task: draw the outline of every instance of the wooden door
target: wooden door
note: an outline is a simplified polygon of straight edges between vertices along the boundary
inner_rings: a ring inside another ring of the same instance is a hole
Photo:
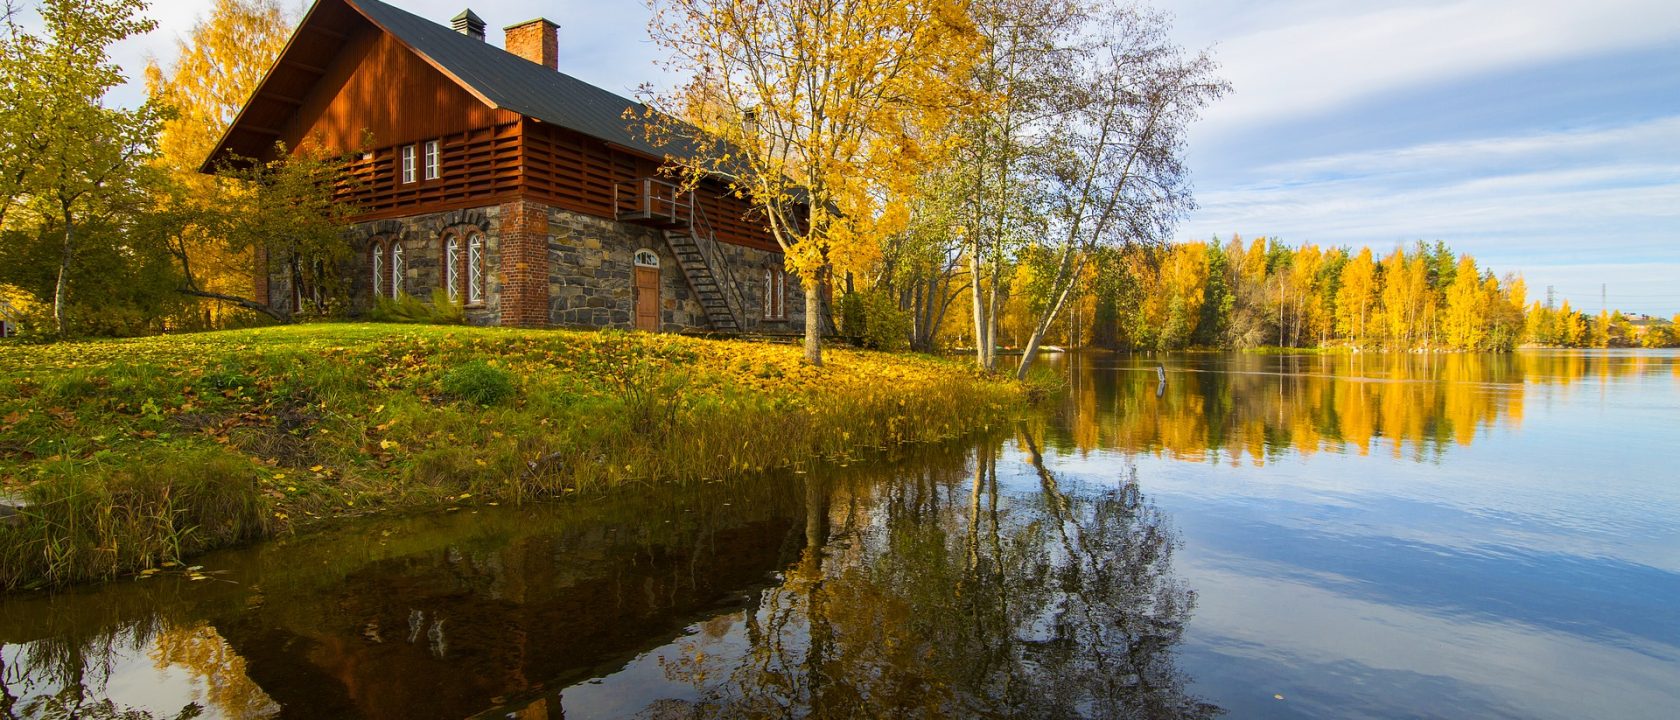
[[[655,332],[659,331],[660,301],[660,275],[658,267],[637,266],[635,270],[635,329]]]

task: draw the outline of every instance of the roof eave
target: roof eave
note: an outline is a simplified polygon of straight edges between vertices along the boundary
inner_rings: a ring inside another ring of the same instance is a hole
[[[231,123],[225,129],[210,153],[200,167],[198,172],[214,175],[218,157],[224,153],[233,134],[257,99],[269,85],[282,62],[294,46],[326,0],[320,0],[312,5],[263,76],[262,80]]]

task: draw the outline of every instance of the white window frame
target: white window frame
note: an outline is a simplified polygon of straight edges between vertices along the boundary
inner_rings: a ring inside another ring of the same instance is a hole
[[[453,231],[446,236],[444,246],[444,281],[448,298],[452,303],[460,300],[460,288],[459,284],[461,276],[460,267],[462,256],[459,236]]]
[[[406,267],[404,250],[400,242],[393,241],[390,248],[391,261],[390,265],[391,277],[390,297],[398,299],[404,292],[404,283]]]
[[[441,155],[440,140],[430,140],[425,143],[424,160],[424,179],[429,180],[435,180],[441,177]]]
[[[786,275],[785,271],[775,268],[765,268],[765,289],[763,315],[765,319],[774,320],[786,319],[785,294],[786,296],[785,279]]]
[[[485,283],[484,262],[485,240],[484,234],[474,233],[469,236],[467,260],[467,278],[468,282],[467,299],[469,303],[482,303],[485,298]]]
[[[372,296],[376,298],[382,295],[385,284],[385,279],[384,275],[385,269],[384,263],[386,250],[383,243],[375,241],[372,247],[371,254],[371,266]]]
[[[416,171],[416,146],[412,145],[407,145],[402,147],[401,154],[401,172],[403,184],[411,184],[417,182]]]

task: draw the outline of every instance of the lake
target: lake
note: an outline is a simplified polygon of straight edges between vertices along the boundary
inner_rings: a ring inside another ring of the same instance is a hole
[[[849,466],[792,469],[759,477],[516,507],[471,506],[424,516],[370,519],[194,560],[203,575],[171,571],[92,588],[0,600],[0,717],[693,718],[819,716],[1246,718],[1671,718],[1680,706],[1680,358],[1660,351],[1528,351],[1505,355],[1052,355],[1069,385],[1044,408],[965,443],[913,449]]]

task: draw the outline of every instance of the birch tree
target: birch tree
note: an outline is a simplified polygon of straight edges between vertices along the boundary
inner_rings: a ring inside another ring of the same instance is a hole
[[[155,28],[155,22],[140,16],[148,5],[140,0],[42,0],[39,11],[46,30],[40,38],[20,28],[13,3],[6,8],[7,35],[0,67],[9,101],[31,103],[29,108],[11,108],[3,118],[7,172],[6,219],[20,209],[28,212],[41,232],[53,235],[58,245],[56,278],[52,295],[53,319],[58,334],[65,334],[71,272],[87,228],[133,212],[149,181],[146,161],[152,156],[160,122],[166,117],[164,106],[150,101],[135,109],[106,106],[106,94],[126,79],[108,53],[113,43]]]
[[[1037,169],[1047,189],[1046,212],[1051,229],[1042,242],[1055,257],[1055,273],[1047,284],[1046,301],[1026,345],[1016,376],[1025,378],[1046,333],[1064,309],[1095,249],[1104,245],[1155,244],[1164,242],[1178,218],[1194,206],[1182,157],[1185,130],[1204,106],[1225,93],[1229,87],[1215,76],[1215,64],[1206,53],[1187,56],[1166,37],[1166,18],[1132,6],[1104,13],[1093,30],[1095,46],[1077,56],[1073,73],[1069,75],[1058,126],[1048,131],[1048,147],[1054,149]]]
[[[962,128],[963,141],[957,155],[960,183],[952,189],[960,197],[977,364],[983,371],[995,370],[999,316],[1014,252],[1045,227],[1039,209],[1041,189],[1027,169],[1047,148],[1045,128],[1055,125],[1063,82],[1073,72],[1078,52],[1077,36],[1089,18],[1086,7],[1069,0],[979,0],[973,7],[976,28],[983,38],[980,59],[969,78],[975,92],[996,100],[991,112],[972,117]]]

